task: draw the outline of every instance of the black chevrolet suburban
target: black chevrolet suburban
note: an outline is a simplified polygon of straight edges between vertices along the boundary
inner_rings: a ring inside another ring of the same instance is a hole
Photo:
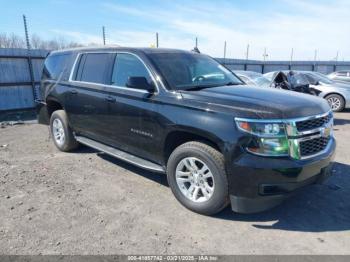
[[[325,100],[309,95],[270,89],[246,87],[236,75],[210,57],[199,53],[172,49],[150,48],[105,47],[101,48],[83,48],[51,52],[45,62],[41,84],[41,99],[38,104],[38,123],[48,124],[55,144],[60,151],[70,151],[83,144],[145,169],[166,174],[169,185],[177,200],[193,211],[208,215],[217,213],[230,203],[233,210],[242,213],[258,212],[275,206],[300,188],[323,181],[331,172],[330,168],[336,145],[333,135],[333,115]]]

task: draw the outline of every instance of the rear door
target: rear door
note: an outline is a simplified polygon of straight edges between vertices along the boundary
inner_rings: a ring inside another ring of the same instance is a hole
[[[106,128],[108,113],[105,85],[110,79],[115,54],[111,53],[85,53],[79,55],[73,74],[70,80],[70,87],[66,101],[66,110],[68,114],[70,122],[74,129],[78,133],[99,141],[105,142],[107,133]]]

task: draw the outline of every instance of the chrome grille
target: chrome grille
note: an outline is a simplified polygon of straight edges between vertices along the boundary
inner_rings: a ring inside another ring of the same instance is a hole
[[[331,120],[332,116],[333,115],[329,114],[328,115],[321,117],[313,119],[296,122],[296,126],[298,131],[300,132],[308,130],[316,129],[321,127],[328,123]]]
[[[305,157],[313,155],[324,150],[327,146],[330,139],[330,137],[318,137],[320,138],[309,139],[311,140],[301,141],[299,144],[301,157]]]
[[[323,152],[331,142],[333,138],[332,130],[333,124],[333,116],[332,111],[324,114],[320,115],[297,119],[286,121],[287,134],[289,146],[289,153],[292,158],[297,159],[306,159],[317,155]]]

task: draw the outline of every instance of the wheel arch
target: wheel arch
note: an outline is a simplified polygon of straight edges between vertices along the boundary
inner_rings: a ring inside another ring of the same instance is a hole
[[[163,147],[163,161],[166,165],[170,155],[177,147],[187,142],[193,141],[202,142],[214,148],[223,154],[223,142],[217,137],[215,135],[209,134],[200,130],[194,129],[189,129],[191,130],[181,128],[174,130],[170,131],[166,136],[164,140]]]
[[[57,110],[64,110],[63,104],[56,99],[57,98],[52,97],[48,97],[46,101],[46,106],[49,119],[50,118],[53,112]]]
[[[49,125],[50,123],[50,119],[53,112],[60,109],[64,109],[62,103],[57,100],[56,98],[52,97],[48,97],[45,102],[41,102],[36,105],[37,111],[37,116],[39,124]]]
[[[333,95],[337,95],[341,96],[344,102],[344,107],[346,107],[346,100],[343,94],[342,94],[338,92],[332,91],[334,92],[330,92],[324,95],[323,94],[323,98],[326,99],[327,96]]]

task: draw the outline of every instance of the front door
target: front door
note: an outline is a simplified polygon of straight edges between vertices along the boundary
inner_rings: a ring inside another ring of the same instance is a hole
[[[108,108],[109,116],[107,125],[108,129],[109,137],[113,138],[113,142],[116,147],[133,154],[152,160],[156,160],[156,153],[160,144],[156,142],[161,131],[158,115],[158,109],[159,105],[155,101],[157,94],[151,94],[146,90],[134,88],[128,88],[126,84],[130,77],[145,77],[149,82],[153,81],[150,72],[140,58],[135,55],[128,53],[117,53],[113,69],[111,80],[111,85],[105,89],[109,95],[111,102],[108,103]]]

